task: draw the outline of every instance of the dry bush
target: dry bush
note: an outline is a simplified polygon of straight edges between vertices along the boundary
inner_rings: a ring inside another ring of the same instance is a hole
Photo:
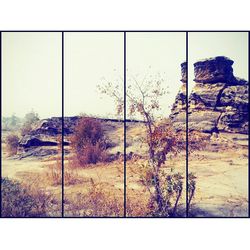
[[[83,167],[89,164],[95,164],[101,161],[105,161],[107,156],[106,154],[107,144],[101,124],[97,119],[88,117],[82,117],[77,124],[73,135],[71,139],[72,148],[75,155],[75,161],[76,165]]]
[[[28,134],[32,131],[32,127],[31,124],[27,123],[28,124],[24,124],[21,129],[21,135],[24,136]]]
[[[8,155],[11,156],[15,155],[17,153],[19,144],[19,138],[18,136],[14,134],[11,134],[6,137],[6,146]]]
[[[149,217],[151,211],[149,206],[150,194],[145,191],[143,195],[142,195],[141,191],[131,190],[133,189],[127,189],[126,206],[126,216],[129,217]]]
[[[83,194],[84,193],[78,193],[70,198],[66,199],[65,203],[65,209],[67,212],[66,216],[87,217],[122,217],[124,214],[124,207],[123,198],[116,197],[116,194],[105,191],[105,187],[103,185],[94,183],[95,182],[91,179],[90,185],[87,192]]]
[[[59,203],[52,194],[43,190],[38,190],[37,185],[27,185],[19,183],[20,182],[10,180],[4,177],[1,181],[2,185],[2,217],[45,217],[59,215],[58,211],[60,211],[60,205]]]

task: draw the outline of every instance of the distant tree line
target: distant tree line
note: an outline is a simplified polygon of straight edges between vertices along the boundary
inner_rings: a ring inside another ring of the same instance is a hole
[[[33,124],[39,120],[39,116],[38,113],[37,113],[32,110],[23,117],[25,118],[21,118],[13,114],[9,117],[2,117],[2,130],[15,130],[20,129],[23,127],[31,127],[32,125]]]

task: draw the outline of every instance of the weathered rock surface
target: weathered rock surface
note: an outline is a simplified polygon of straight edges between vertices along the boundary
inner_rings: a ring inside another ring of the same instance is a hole
[[[41,136],[36,136],[26,135],[20,140],[19,144],[20,146],[26,148],[34,146],[55,146],[59,143],[53,141],[45,140],[40,139],[42,138],[38,138]]]
[[[218,56],[218,57],[206,59],[195,63],[194,66],[194,71],[195,77],[194,81],[197,83],[209,83],[228,82],[232,82],[235,78],[233,74],[233,70],[232,65],[234,62],[228,58],[223,56]]]
[[[233,75],[233,61],[227,57],[219,56],[220,57],[211,58],[198,62],[194,64],[195,81],[195,85],[188,99],[188,127],[190,131],[195,130],[212,133],[220,131],[227,132],[248,134],[248,82]],[[183,85],[177,96],[170,117],[174,123],[174,126],[179,129],[186,127],[181,123],[185,123],[183,112],[186,108],[186,103],[183,102],[186,98]],[[184,68],[182,63],[182,78],[187,79],[183,75]]]
[[[184,130],[186,129],[186,93],[187,73],[187,63],[185,62],[181,64],[181,73],[182,79],[180,80],[182,83],[182,84],[179,91],[177,95],[174,103],[172,107],[171,112],[170,118],[173,122],[173,124],[175,128],[177,131]]]

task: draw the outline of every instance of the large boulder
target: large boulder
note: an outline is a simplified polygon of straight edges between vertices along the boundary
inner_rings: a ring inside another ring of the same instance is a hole
[[[226,57],[222,56],[218,56],[216,57],[207,59],[199,61],[194,64],[194,71],[195,77],[194,81],[198,83],[211,83],[226,82],[230,82],[234,81],[235,78],[233,74],[233,67],[232,69],[233,62],[232,60]]]

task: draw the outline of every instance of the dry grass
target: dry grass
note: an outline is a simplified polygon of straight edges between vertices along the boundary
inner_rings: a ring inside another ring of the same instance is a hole
[[[86,192],[79,192],[75,194],[67,195],[66,194],[65,205],[66,216],[81,217],[122,217],[124,213],[124,202],[122,197],[113,192],[107,190],[106,186],[102,183],[94,183],[93,179],[91,179]]]
[[[3,203],[2,212],[2,216],[5,217],[48,217],[52,216],[52,217],[61,215],[61,205],[59,200],[54,196],[52,192],[46,191],[46,189],[41,189],[37,187],[37,183],[22,183],[4,178],[1,180],[2,184],[2,205]]]

